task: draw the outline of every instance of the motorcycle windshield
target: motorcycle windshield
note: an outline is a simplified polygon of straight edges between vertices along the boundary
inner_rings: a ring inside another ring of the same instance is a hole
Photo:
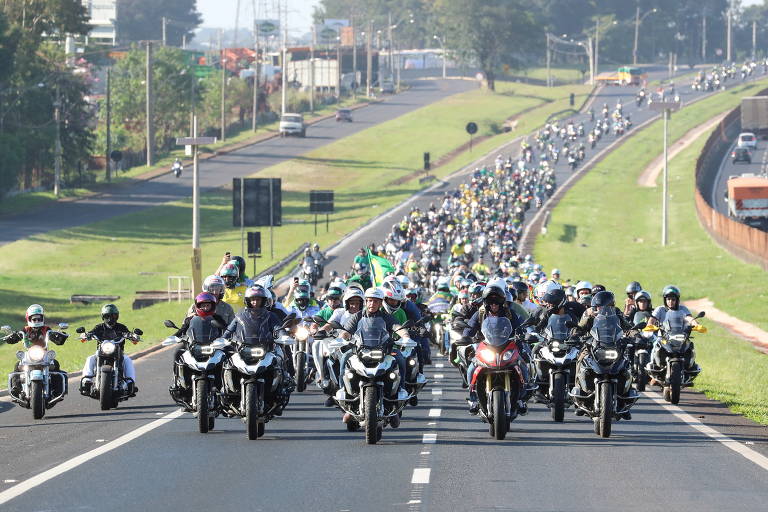
[[[570,329],[567,325],[570,320],[569,315],[562,314],[564,315],[551,315],[545,330],[545,335],[548,339],[561,341],[565,340],[569,337]]]
[[[634,325],[638,324],[642,322],[647,322],[648,320],[651,316],[651,312],[649,311],[638,311],[634,314],[633,319],[633,323]]]
[[[431,313],[436,314],[442,314],[447,312],[450,308],[450,303],[444,300],[440,299],[436,299],[428,304],[428,308]]]
[[[510,320],[506,317],[488,317],[483,322],[481,329],[486,344],[496,347],[500,347],[506,345],[512,334],[513,330]]]
[[[217,338],[221,336],[221,330],[213,325],[211,316],[204,318],[196,316],[191,319],[187,332],[190,342],[200,344],[208,344]]]
[[[241,327],[238,331],[239,342],[248,345],[254,345],[266,343],[273,339],[273,334],[270,328],[269,319],[269,315],[264,311],[257,313],[246,310],[237,315],[237,319]]]
[[[590,334],[600,345],[606,345],[610,346],[615,345],[618,340],[622,337],[622,330],[617,316],[612,308],[602,308],[595,317]]]
[[[678,310],[668,310],[663,323],[663,330],[669,335],[685,334],[686,326],[687,325],[686,314]]]
[[[381,347],[389,338],[389,337],[384,319],[380,317],[362,317],[358,323],[356,335],[358,339],[358,345],[362,347],[369,348]]]

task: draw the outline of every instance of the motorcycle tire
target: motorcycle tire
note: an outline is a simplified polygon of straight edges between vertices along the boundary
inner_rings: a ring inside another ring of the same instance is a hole
[[[259,438],[263,436],[265,432],[265,423],[263,422],[259,422],[257,428],[257,434]]]
[[[645,367],[648,362],[647,360],[648,358],[647,354],[641,354],[638,361],[640,367],[637,375],[636,386],[637,391],[640,392],[646,391],[645,390],[649,380],[648,374],[646,372]]]
[[[43,383],[40,381],[32,381],[30,385],[30,407],[32,410],[34,419],[43,419],[45,412],[45,404],[43,390]]]
[[[259,400],[257,386],[253,383],[248,383],[245,387],[245,419],[247,434],[249,440],[254,440],[258,439],[259,411]]]
[[[112,371],[103,371],[100,373],[99,388],[99,401],[101,410],[108,410],[116,406],[115,401],[117,401],[113,398],[112,379],[113,381]]]
[[[409,404],[414,407],[418,406],[418,397],[417,395],[413,395],[409,400]]]
[[[204,379],[200,379],[195,382],[196,389],[195,391],[196,398],[195,409],[197,413],[198,427],[200,433],[207,433],[209,430],[208,387],[208,382]]]
[[[296,379],[296,391],[301,392],[305,391],[306,387],[307,356],[306,353],[298,352],[296,355],[295,371],[296,373],[295,381]]]
[[[601,407],[598,419],[599,429],[599,435],[604,438],[610,437],[611,433],[611,424],[614,413],[613,393],[613,389],[610,383],[602,383],[599,390]]]
[[[553,388],[551,400],[552,401],[551,408],[551,415],[553,420],[557,422],[562,422],[564,419],[565,404],[566,390],[565,375],[561,373],[557,373],[553,375]]]
[[[508,424],[505,403],[505,391],[500,389],[492,391],[493,422],[495,440],[504,440],[507,432]]]
[[[211,416],[209,416],[208,421],[208,429],[209,431],[214,429],[215,425],[215,417]]]
[[[365,423],[365,436],[367,444],[376,444],[379,439],[378,431],[377,412],[377,408],[378,404],[376,399],[377,391],[374,387],[365,387],[363,394],[363,411]]]
[[[670,402],[673,404],[678,404],[680,399],[680,395],[682,384],[682,370],[681,363],[677,361],[671,363],[670,368],[669,386],[670,392]]]

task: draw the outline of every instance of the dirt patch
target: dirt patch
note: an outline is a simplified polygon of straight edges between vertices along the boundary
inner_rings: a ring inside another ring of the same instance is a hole
[[[706,297],[701,299],[683,302],[689,309],[706,312],[705,318],[713,320],[721,325],[734,334],[748,341],[758,350],[764,353],[768,354],[768,332],[750,323],[743,321],[724,312],[714,307],[714,303]]]

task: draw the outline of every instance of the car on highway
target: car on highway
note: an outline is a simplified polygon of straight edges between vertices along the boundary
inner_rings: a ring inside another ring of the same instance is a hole
[[[757,139],[754,133],[748,132],[744,132],[739,134],[737,144],[737,148],[748,148],[752,150],[756,149],[757,145]]]
[[[738,147],[733,150],[731,155],[732,163],[743,162],[750,164],[752,159],[751,153],[749,149],[745,147]]]
[[[304,138],[306,134],[306,127],[302,114],[294,113],[286,113],[281,116],[279,124],[279,132],[281,137],[292,135],[297,135]]]
[[[338,109],[335,114],[335,118],[337,122],[341,121],[352,122],[352,113],[350,109]]]
[[[384,94],[394,94],[395,92],[395,87],[393,82],[388,80],[386,80],[381,82],[380,92]]]

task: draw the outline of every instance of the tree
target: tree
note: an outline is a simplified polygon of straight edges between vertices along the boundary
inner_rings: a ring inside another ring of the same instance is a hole
[[[181,47],[184,35],[189,42],[194,36],[194,31],[202,22],[202,17],[196,9],[196,0],[121,0],[117,23],[118,36],[122,42],[136,42],[146,40],[162,40],[162,18],[166,17],[166,36],[169,45]]]
[[[498,69],[504,65],[517,69],[523,66],[529,57],[528,53],[543,43],[544,33],[537,24],[530,5],[520,0],[464,0],[460,2],[449,0],[438,0],[436,4],[445,33],[451,34],[451,49],[466,60],[476,62],[485,75],[490,89],[495,91],[495,76]]]

